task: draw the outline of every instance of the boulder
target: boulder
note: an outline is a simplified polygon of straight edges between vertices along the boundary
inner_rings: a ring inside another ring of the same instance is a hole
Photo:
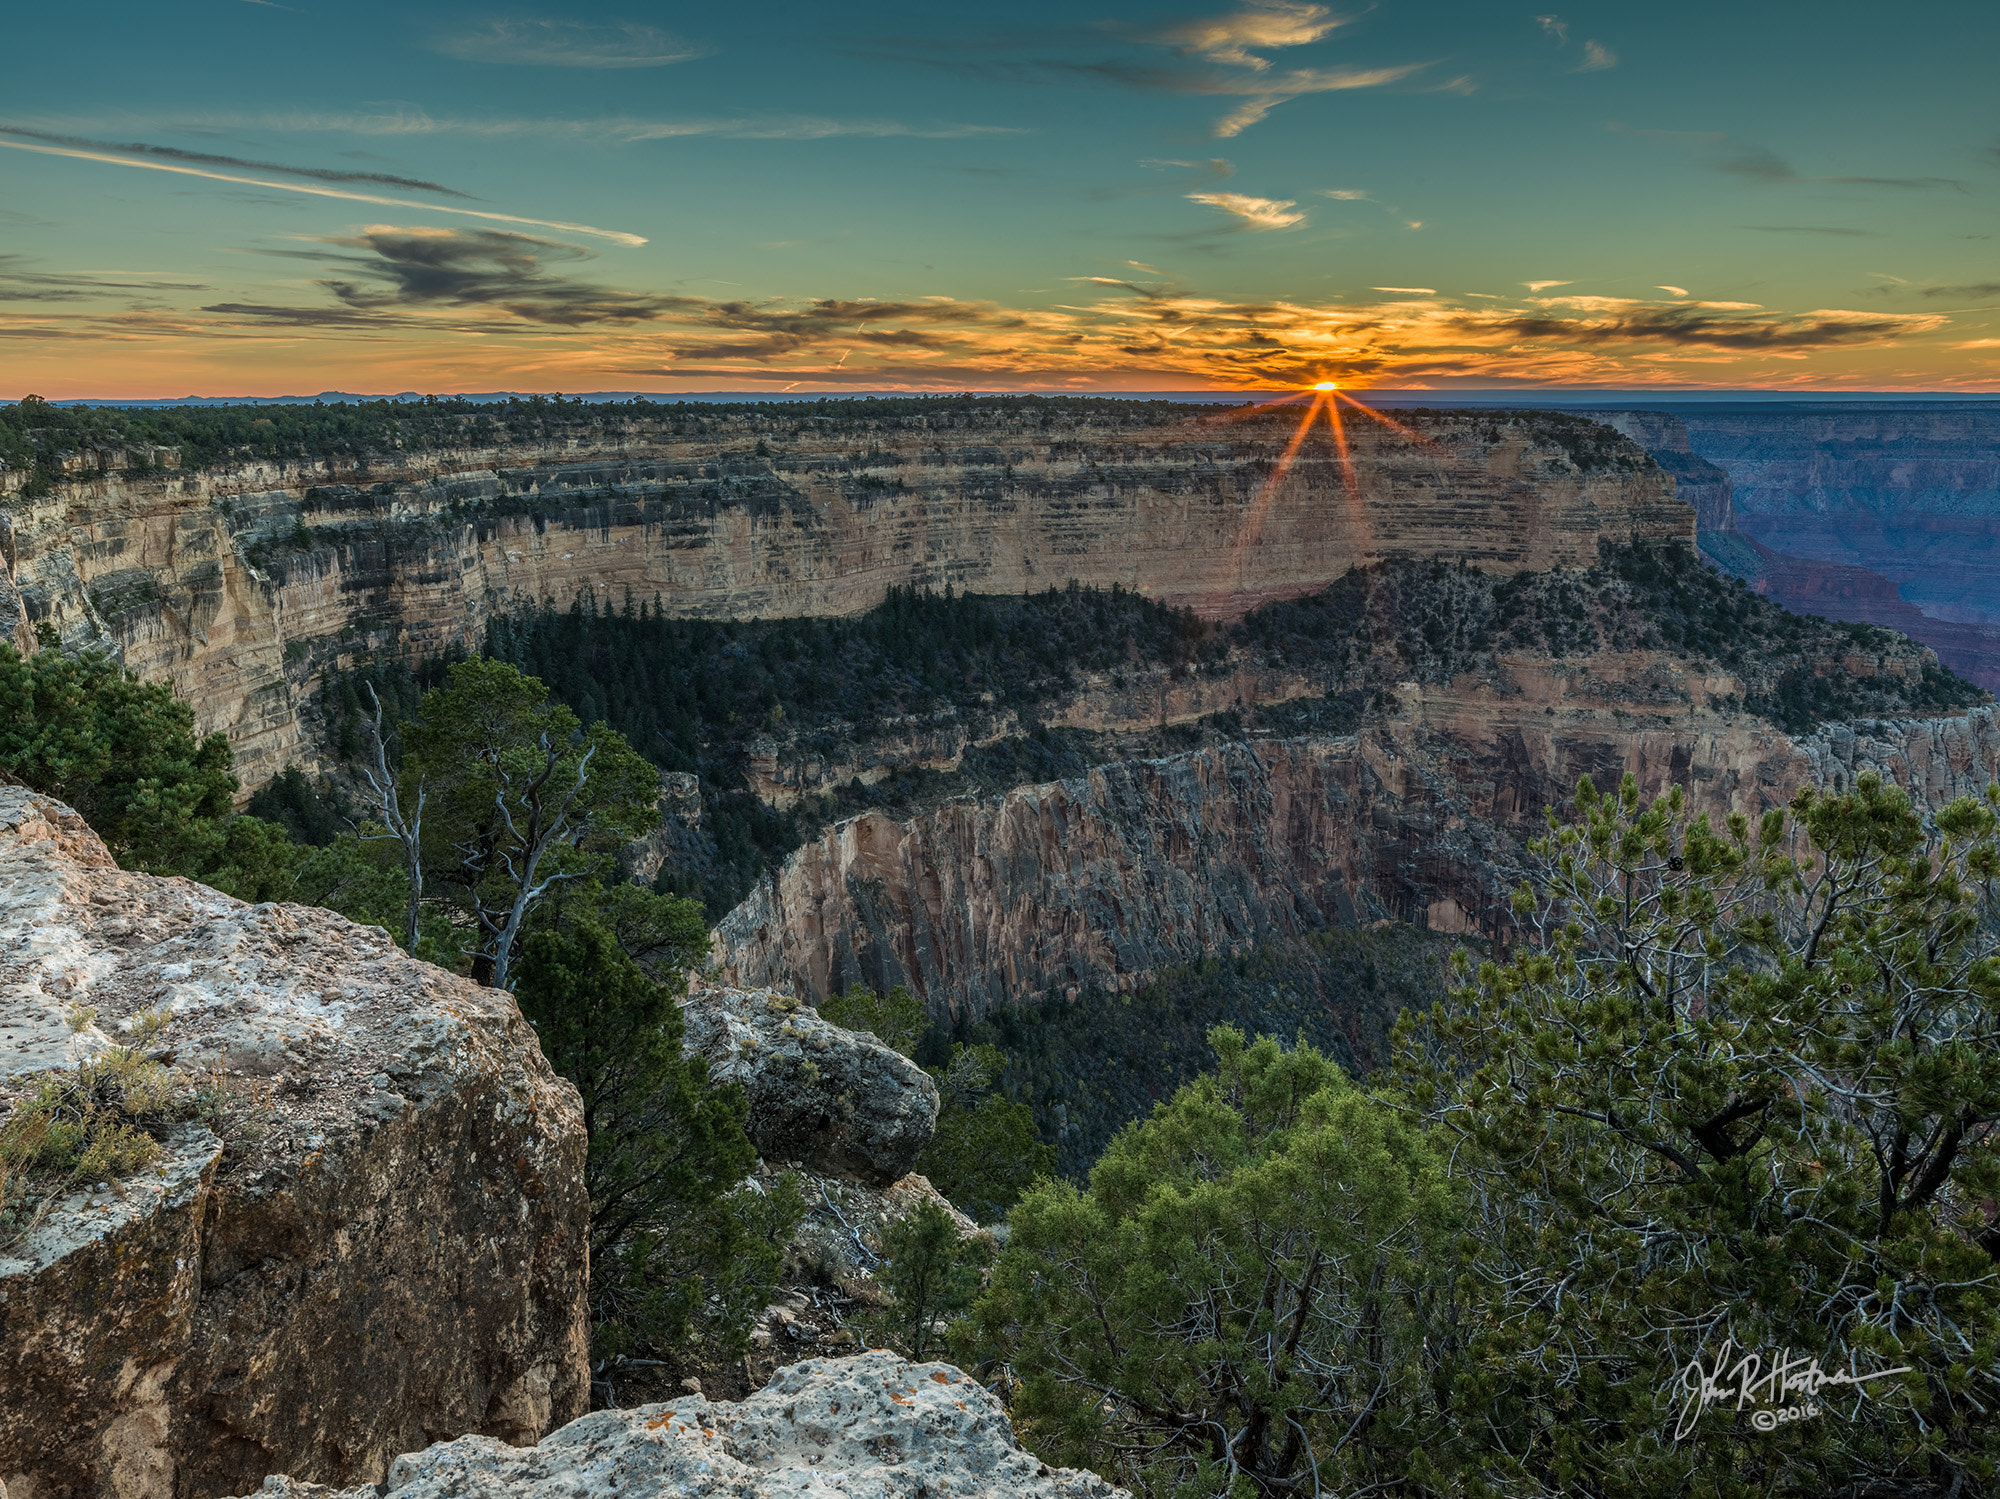
[[[79,1069],[143,1055],[169,1068],[169,1101],[145,1119],[159,1150],[144,1166],[96,1181],[41,1179],[0,1225],[0,1482],[11,1499],[192,1499],[250,1489],[272,1471],[338,1484],[379,1482],[395,1455],[469,1432],[527,1444],[588,1408],[584,1138],[576,1092],[552,1072],[512,999],[405,956],[383,932],[310,907],[244,904],[193,882],[122,872],[73,810],[11,785],[0,789],[0,1127]]]
[[[707,1059],[712,1079],[741,1081],[750,1102],[749,1132],[764,1159],[877,1185],[889,1185],[907,1174],[934,1133],[940,1100],[934,1082],[921,1068],[868,1033],[849,1032],[826,1021],[783,989],[693,989],[684,1004],[686,1049]]]
[[[713,1403],[698,1394],[663,1404],[597,1412],[571,1423],[528,1451],[483,1438],[467,1437],[396,1459],[384,1488],[332,1489],[279,1477],[266,1481],[262,1495],[304,1499],[561,1499],[586,1494],[651,1499],[694,1494],[729,1499],[914,1499],[947,1494],[957,1499],[1130,1499],[1124,1493],[1088,1471],[1050,1468],[1019,1448],[1000,1403],[974,1380],[946,1363],[915,1364],[880,1350],[841,1360],[808,1360],[783,1368],[762,1391],[739,1403]]]

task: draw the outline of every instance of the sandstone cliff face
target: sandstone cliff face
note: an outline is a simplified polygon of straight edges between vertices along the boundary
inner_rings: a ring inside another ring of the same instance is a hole
[[[1396,717],[1348,739],[1252,741],[1165,759],[1107,765],[1072,779],[954,803],[904,823],[874,813],[846,821],[800,850],[717,928],[717,954],[734,983],[791,983],[812,999],[853,982],[908,985],[938,1016],[975,1017],[1010,1002],[1095,985],[1116,991],[1141,987],[1157,970],[1333,923],[1396,917],[1443,931],[1501,932],[1523,842],[1584,773],[1609,786],[1630,770],[1649,795],[1683,783],[1704,811],[1762,813],[1809,781],[1840,785],[1873,768],[1935,807],[2000,775],[2000,723],[1990,707],[1960,719],[1840,728],[1796,742],[1757,718],[1718,710],[1738,683],[1692,677],[1669,659],[1599,659],[1586,664],[1524,663],[1509,681],[1405,687]]]
[[[1675,479],[1677,497],[1695,511],[1698,531],[1727,533],[1736,530],[1733,503],[1733,486],[1729,472],[1693,451],[1687,427],[1678,416],[1656,411],[1592,411],[1591,417],[1617,430],[1648,451],[1657,463]]]
[[[919,1499],[930,1494],[962,1499],[1124,1499],[1125,1493],[1086,1471],[1048,1468],[1018,1446],[1000,1403],[975,1380],[946,1363],[913,1364],[879,1349],[845,1360],[808,1360],[782,1370],[765,1389],[741,1403],[713,1403],[702,1397],[587,1415],[524,1452],[473,1436],[399,1458],[383,1486],[344,1490],[275,1478],[260,1491],[266,1495],[305,1499],[569,1499],[582,1495],[629,1495],[639,1499],[691,1494],[732,1499]]]
[[[587,1408],[583,1131],[575,1091],[551,1072],[512,1000],[405,957],[380,932],[313,908],[243,904],[186,881],[122,873],[72,811],[43,797],[0,787],[0,1117],[19,1105],[43,1077],[131,1039],[126,1023],[147,1010],[171,1012],[153,1046],[208,1094],[198,1114],[169,1126],[158,1168],[49,1201],[39,1225],[0,1251],[0,1478],[10,1499],[194,1499],[243,1490],[275,1470],[333,1483],[377,1482],[397,1454],[468,1431],[526,1443]]]
[[[1533,421],[1433,415],[1418,442],[1366,423],[1352,426],[1353,492],[1332,449],[1315,436],[1278,486],[1268,483],[1292,418],[1218,426],[1201,416],[1165,429],[1105,423],[1053,429],[989,412],[981,416],[819,426],[764,412],[681,430],[661,416],[584,446],[556,443],[319,462],[269,460],[224,471],[78,472],[41,500],[12,499],[0,620],[24,642],[33,623],[52,622],[68,643],[103,640],[146,677],[170,679],[193,703],[202,730],[225,730],[252,787],[301,754],[300,709],[318,675],[366,650],[428,656],[478,641],[492,612],[546,601],[659,599],[671,613],[709,617],[848,614],[871,608],[896,583],[1013,593],[1066,584],[1121,585],[1219,617],[1323,586],[1356,564],[1397,556],[1442,556],[1505,572],[1594,561],[1598,537],[1692,537],[1692,517],[1663,473],[1630,448],[1616,464],[1585,469]]]

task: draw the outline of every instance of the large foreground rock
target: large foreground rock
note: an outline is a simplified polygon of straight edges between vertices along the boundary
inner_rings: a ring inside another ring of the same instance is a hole
[[[809,1360],[784,1368],[763,1391],[740,1403],[712,1403],[700,1395],[630,1410],[597,1412],[570,1424],[531,1450],[514,1449],[486,1438],[468,1437],[396,1460],[385,1487],[337,1491],[280,1477],[268,1480],[262,1493],[292,1499],[572,1499],[589,1494],[644,1499],[694,1495],[724,1499],[917,1499],[932,1494],[968,1499],[1114,1499],[1125,1494],[1091,1473],[1047,1467],[1019,1448],[999,1403],[976,1382],[946,1363],[913,1364],[882,1350],[843,1360]]]
[[[553,1074],[511,999],[405,957],[381,932],[308,907],[245,904],[188,881],[122,873],[70,808],[15,787],[0,787],[0,1117],[50,1072],[132,1037],[123,1024],[142,1011],[165,1007],[172,1019],[151,1043],[208,1092],[204,1110],[169,1127],[163,1160],[131,1179],[54,1200],[38,1227],[0,1248],[0,1481],[9,1499],[198,1499],[252,1488],[272,1471],[336,1483],[379,1482],[395,1455],[471,1431],[526,1444],[587,1408],[583,1135],[575,1090]]]
[[[781,989],[695,989],[684,1004],[686,1049],[706,1057],[712,1079],[742,1083],[750,1105],[749,1131],[763,1158],[886,1187],[908,1173],[934,1133],[940,1100],[934,1082],[922,1069],[870,1034],[847,1031],[821,1019],[815,1011]]]

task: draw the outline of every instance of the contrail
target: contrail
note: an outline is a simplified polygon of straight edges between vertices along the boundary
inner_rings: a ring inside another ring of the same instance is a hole
[[[405,208],[425,213],[446,213],[492,221],[552,229],[602,238],[629,247],[647,244],[646,237],[575,223],[549,220],[398,199],[324,187],[259,179],[152,161],[140,161],[114,155],[0,139],[0,147],[24,151],[189,176],[268,189],[378,205]]]

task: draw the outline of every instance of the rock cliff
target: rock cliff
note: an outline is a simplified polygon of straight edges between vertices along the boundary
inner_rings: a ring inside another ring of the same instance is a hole
[[[874,606],[892,583],[1006,592],[1113,582],[1219,616],[1319,588],[1357,564],[1390,557],[1448,557],[1502,572],[1592,561],[1599,538],[1691,536],[1693,518],[1664,472],[1622,439],[1574,419],[1441,413],[1412,416],[1416,437],[1360,421],[1350,425],[1351,475],[1322,433],[1306,441],[1280,484],[1271,482],[1296,415],[1171,416],[1134,402],[1051,423],[1028,408],[973,402],[956,416],[800,420],[778,408],[738,408],[699,421],[652,413],[580,438],[355,458],[245,460],[225,469],[78,467],[37,499],[15,483],[1,540],[0,619],[22,644],[46,621],[70,644],[101,640],[146,677],[168,679],[193,703],[201,729],[226,731],[249,786],[302,755],[300,712],[321,672],[371,652],[426,656],[478,641],[492,612],[546,601],[654,599],[671,613],[709,617],[850,614]]]
[[[1764,550],[1729,564],[1787,606],[1836,618],[1863,620],[1900,629],[1934,647],[1946,664],[1988,688],[2000,687],[2000,407],[1989,401],[1768,407],[1690,406],[1680,413],[1692,450],[1730,474],[1737,526]]]
[[[692,990],[684,1004],[685,1048],[706,1058],[712,1080],[741,1083],[749,1103],[749,1131],[762,1156],[866,1183],[889,1185],[908,1173],[934,1133],[939,1106],[937,1085],[921,1068],[871,1035],[850,1032],[826,1022],[789,993],[704,987]]]
[[[153,1160],[121,1176],[47,1162],[0,1227],[0,1475],[10,1499],[193,1499],[242,1490],[274,1470],[332,1483],[378,1482],[396,1455],[466,1431],[527,1443],[587,1408],[583,1135],[576,1092],[550,1071],[512,1000],[405,957],[382,933],[314,908],[244,904],[187,881],[123,873],[70,809],[17,787],[0,787],[0,1130],[16,1131],[55,1101],[59,1117],[107,1116],[121,1068],[143,1068]]]
[[[1677,497],[1695,511],[1698,532],[1730,533],[1736,531],[1731,474],[1694,451],[1686,424],[1676,415],[1654,411],[1591,411],[1592,418],[1622,433],[1647,451],[1675,480]]]
[[[1086,1471],[1049,1468],[1019,1448],[999,1402],[976,1381],[946,1363],[913,1364],[880,1350],[843,1360],[809,1360],[783,1369],[761,1392],[740,1403],[713,1403],[700,1396],[583,1417],[526,1451],[472,1436],[397,1459],[385,1485],[343,1490],[282,1478],[268,1480],[261,1494],[301,1499],[568,1499],[585,1494],[647,1499],[693,1494],[740,1499],[918,1499],[931,1494],[963,1499],[1117,1499],[1125,1493]]]
[[[803,848],[721,923],[717,954],[734,983],[789,983],[814,1000],[849,983],[905,984],[939,1016],[975,1018],[1010,1002],[1093,987],[1132,991],[1161,969],[1332,924],[1396,918],[1443,931],[1502,932],[1522,842],[1586,772],[1604,786],[1631,770],[1649,794],[1684,783],[1706,811],[1761,813],[1809,781],[1838,786],[1873,768],[1935,807],[2000,775],[2000,721],[1989,707],[1958,719],[1842,726],[1796,741],[1759,719],[1727,710],[1732,682],[1691,680],[1669,661],[1600,659],[1587,665],[1544,663],[1503,683],[1406,684],[1397,715],[1347,739],[1246,741],[1176,757],[1105,765],[1076,778],[948,804],[902,823],[874,812],[839,824]]]

